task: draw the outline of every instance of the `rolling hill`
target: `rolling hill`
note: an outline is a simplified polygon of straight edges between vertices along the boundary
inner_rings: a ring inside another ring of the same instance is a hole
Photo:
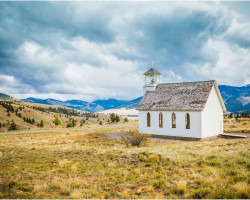
[[[14,98],[6,94],[0,93],[0,100],[10,100]]]

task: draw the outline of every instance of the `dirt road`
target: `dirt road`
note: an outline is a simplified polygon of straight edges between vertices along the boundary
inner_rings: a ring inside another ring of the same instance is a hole
[[[93,130],[98,129],[96,130],[101,129],[110,129],[127,128],[134,128],[138,126],[111,126],[109,127],[100,127],[84,128],[79,128],[63,129],[55,129],[45,130],[23,131],[8,132],[4,132],[0,133],[0,135],[18,134],[34,133],[38,133],[53,132],[69,131],[84,130]]]

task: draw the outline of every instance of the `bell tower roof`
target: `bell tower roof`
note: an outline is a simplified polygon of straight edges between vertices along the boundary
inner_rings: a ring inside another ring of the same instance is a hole
[[[146,76],[152,76],[157,75],[161,75],[161,73],[155,69],[153,65],[154,63],[152,60],[152,68],[151,68],[143,74]]]
[[[161,73],[156,70],[156,69],[152,67],[152,68],[145,72],[144,75],[150,75],[148,76],[157,75],[161,75]]]

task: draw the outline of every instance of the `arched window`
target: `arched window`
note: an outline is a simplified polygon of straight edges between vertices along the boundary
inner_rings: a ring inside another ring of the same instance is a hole
[[[172,128],[176,128],[176,117],[175,113],[172,113]]]
[[[186,120],[186,129],[190,129],[190,117],[189,113],[186,113],[185,122]]]
[[[162,128],[163,126],[163,117],[162,113],[159,113],[159,127]]]
[[[147,116],[147,127],[150,127],[150,113],[148,111]]]

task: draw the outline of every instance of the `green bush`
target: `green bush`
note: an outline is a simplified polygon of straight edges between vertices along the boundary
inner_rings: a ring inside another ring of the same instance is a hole
[[[13,121],[10,125],[9,131],[10,130],[17,130],[17,127],[15,122]]]
[[[54,124],[57,125],[61,125],[61,121],[58,116],[59,115],[56,115],[54,120]]]

